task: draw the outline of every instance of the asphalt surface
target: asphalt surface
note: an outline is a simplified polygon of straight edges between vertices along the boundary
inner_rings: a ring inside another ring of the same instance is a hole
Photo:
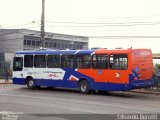
[[[88,120],[89,119],[94,120],[100,119],[100,120],[104,119],[106,120],[110,117],[110,120],[114,119],[118,119],[116,115],[123,114],[151,114],[158,115],[160,112],[160,96],[158,95],[146,94],[142,94],[130,92],[120,92],[122,91],[117,92],[101,93],[91,94],[87,95],[81,94],[76,90],[64,89],[51,89],[43,88],[39,90],[31,90],[23,86],[16,85],[10,84],[0,84],[0,110],[2,117],[0,117],[0,120],[3,116],[3,114],[8,113],[15,114],[13,115],[18,115],[19,119],[46,119],[66,120],[71,119],[77,120],[80,119],[84,119]]]

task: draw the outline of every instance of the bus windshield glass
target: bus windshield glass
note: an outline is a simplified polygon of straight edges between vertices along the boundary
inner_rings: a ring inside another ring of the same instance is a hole
[[[22,71],[23,67],[23,58],[21,57],[15,57],[14,59],[13,66],[13,70],[16,71]]]

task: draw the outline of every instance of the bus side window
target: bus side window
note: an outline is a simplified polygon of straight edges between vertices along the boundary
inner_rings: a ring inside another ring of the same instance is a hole
[[[92,64],[92,68],[99,69],[108,69],[108,55],[104,55],[98,54],[97,55],[93,55],[92,60],[93,61]]]
[[[112,54],[114,55],[110,55],[110,60],[109,65],[110,69],[115,70],[124,70],[128,69],[128,59],[127,54]]]
[[[65,67],[64,68],[68,66],[69,65],[68,61],[68,57],[66,55],[62,55],[61,58],[61,67]]]
[[[48,55],[47,62],[47,67],[50,68],[59,68],[60,66],[60,55]]]
[[[82,64],[83,58],[81,56],[77,56],[76,58],[77,64],[77,68],[82,68],[83,66],[82,67],[83,62]]]
[[[85,66],[84,64],[85,67],[83,68],[90,68],[91,66],[91,59],[90,55],[85,55],[84,58],[84,62]]]
[[[61,67],[66,68],[76,68],[76,64],[75,55],[62,55],[61,59],[62,57],[61,62]]]
[[[44,55],[35,55],[34,58],[34,67],[39,68],[45,68],[46,66],[46,56]]]
[[[25,55],[24,58],[24,67],[33,67],[33,55]]]
[[[89,68],[91,67],[91,60],[89,59],[91,59],[90,55],[77,55],[76,58],[77,64],[77,68],[82,68],[80,69]]]

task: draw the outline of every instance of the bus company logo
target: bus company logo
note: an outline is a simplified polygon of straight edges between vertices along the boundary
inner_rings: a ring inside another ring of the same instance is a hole
[[[54,74],[48,74],[48,77],[58,77],[58,75]]]
[[[116,78],[120,78],[120,73],[117,72],[116,74]]]
[[[137,72],[139,72],[139,68],[137,66],[135,70]]]
[[[98,71],[99,76],[100,75],[102,74],[102,70],[100,68]]]

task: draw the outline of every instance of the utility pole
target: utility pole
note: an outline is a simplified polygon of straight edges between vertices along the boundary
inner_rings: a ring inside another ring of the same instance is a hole
[[[45,40],[44,35],[45,37],[45,29],[44,28],[45,24],[44,26],[45,16],[45,0],[42,0],[42,8],[41,21],[41,47],[43,50]]]

